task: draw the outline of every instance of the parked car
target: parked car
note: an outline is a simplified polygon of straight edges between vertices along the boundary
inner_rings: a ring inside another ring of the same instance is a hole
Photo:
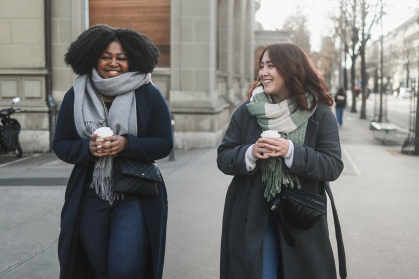
[[[399,98],[399,99],[404,98],[411,98],[412,94],[412,92],[411,88],[400,88],[399,90],[399,94],[397,91],[394,91],[393,96],[395,96]]]

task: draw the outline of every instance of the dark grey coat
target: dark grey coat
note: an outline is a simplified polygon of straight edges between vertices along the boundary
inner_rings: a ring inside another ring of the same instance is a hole
[[[233,115],[230,124],[218,149],[217,165],[224,174],[235,175],[227,191],[224,211],[221,250],[221,279],[260,279],[262,275],[263,251],[263,238],[270,212],[269,204],[263,196],[264,190],[261,179],[261,172],[258,161],[256,168],[251,172],[247,171],[245,163],[245,154],[248,147],[256,142],[262,131],[255,118],[248,111],[246,104],[250,102],[247,100],[239,106]],[[337,122],[329,107],[321,103],[309,120],[304,145],[294,144],[294,159],[290,170],[283,163],[285,171],[298,175],[304,190],[325,195],[323,184],[337,179],[343,169]],[[287,226],[295,242],[294,248],[288,245],[280,233],[280,247],[282,254],[283,279],[336,279],[336,271],[334,259],[329,237],[326,217],[324,217],[309,230],[302,230]]]

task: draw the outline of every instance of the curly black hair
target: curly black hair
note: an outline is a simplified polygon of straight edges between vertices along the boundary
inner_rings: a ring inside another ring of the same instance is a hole
[[[65,56],[65,63],[73,69],[74,73],[81,75],[91,72],[92,68],[96,68],[99,57],[102,51],[112,42],[119,42],[127,54],[129,65],[129,71],[145,73],[151,73],[158,61],[160,53],[157,47],[147,36],[132,29],[115,28],[105,25],[100,24],[93,26],[82,33],[70,46]]]

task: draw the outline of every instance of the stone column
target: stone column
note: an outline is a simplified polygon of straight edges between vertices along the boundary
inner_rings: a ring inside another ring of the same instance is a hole
[[[66,92],[70,89],[76,76],[72,71],[72,69],[66,66],[64,60],[64,56],[71,43],[80,35],[84,28],[83,27],[84,20],[83,9],[84,2],[89,0],[52,0],[52,48],[52,70],[53,82],[52,87],[54,100],[60,105]]]
[[[245,54],[246,58],[245,66],[246,68],[244,73],[249,82],[253,82],[254,78],[254,58],[255,52],[254,54],[255,28],[255,19],[254,21],[255,13],[255,0],[247,0],[246,13],[246,24],[245,28],[246,28],[245,34],[246,38],[246,45]]]
[[[47,72],[45,66],[45,53],[44,0],[0,0],[0,7],[0,109],[10,107],[14,97],[19,97],[22,101],[14,106],[16,108],[21,108],[21,112],[13,115],[12,117],[18,119],[22,128],[19,138],[24,152],[37,151],[49,151],[49,139],[48,108],[46,104],[45,76]]]
[[[224,99],[219,99],[216,83],[216,54],[217,0],[171,0],[171,84],[169,100],[169,105],[175,120],[175,147],[180,148],[216,146],[220,141],[229,117],[228,113],[225,109],[229,106]]]
[[[236,0],[235,7],[235,35],[236,33],[235,40],[235,73],[238,78],[239,96],[242,97],[245,95],[248,85],[245,81],[244,77],[245,69],[246,54],[245,50],[246,40],[246,34],[245,36],[247,18],[246,17],[246,4],[247,0]]]
[[[227,74],[227,95],[226,93],[227,100],[234,108],[240,100],[236,95],[237,95],[234,88],[235,63],[235,29],[234,6],[234,0],[221,0],[220,3],[220,69],[223,73]]]

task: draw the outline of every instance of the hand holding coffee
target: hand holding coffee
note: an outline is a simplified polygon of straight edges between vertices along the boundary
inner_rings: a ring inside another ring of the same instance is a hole
[[[96,129],[94,132],[94,134],[98,135],[96,141],[101,141],[105,138],[113,135],[114,134],[112,130],[108,127],[103,127]],[[107,142],[110,143],[110,141]]]
[[[262,138],[281,138],[281,136],[278,131],[274,130],[265,130],[267,131],[263,131],[261,135]],[[264,157],[266,154],[267,153],[263,153]],[[275,151],[274,152],[275,154]]]

